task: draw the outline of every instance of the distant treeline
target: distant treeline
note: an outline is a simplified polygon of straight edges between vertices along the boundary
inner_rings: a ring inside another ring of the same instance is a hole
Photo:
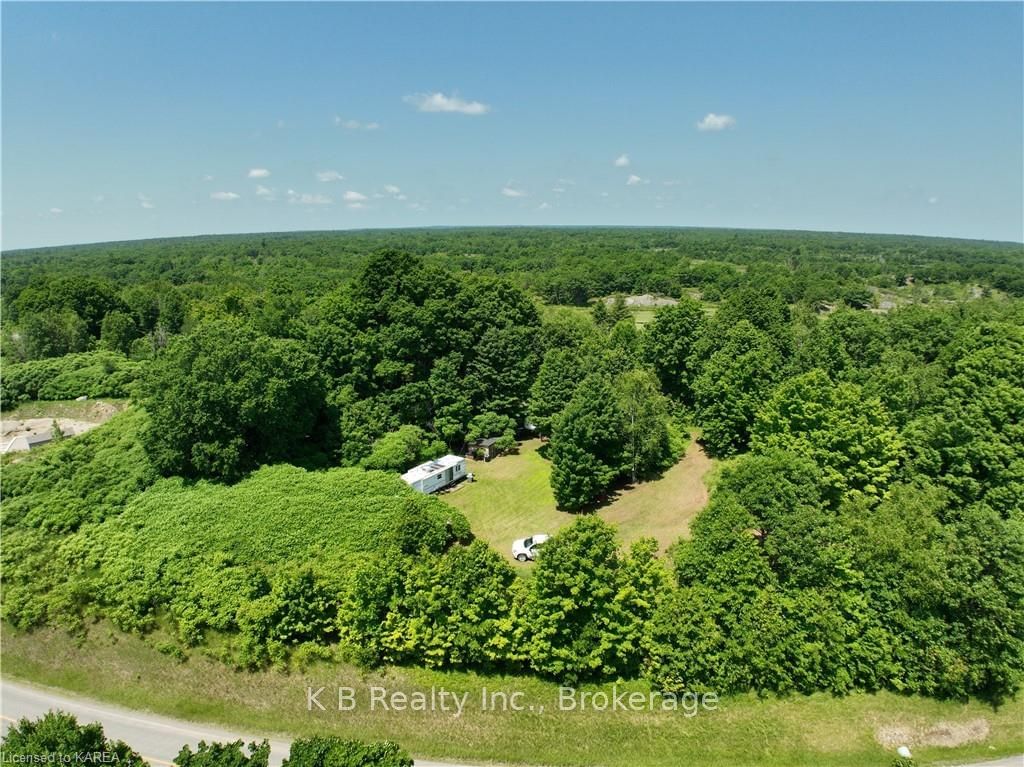
[[[370,254],[393,247],[448,269],[504,276],[555,304],[583,305],[591,298],[620,292],[677,294],[686,287],[712,287],[720,292],[744,283],[773,286],[790,300],[839,300],[845,288],[863,283],[892,288],[910,278],[921,283],[970,282],[1024,296],[1024,248],[1021,244],[905,236],[834,233],[658,228],[460,228],[234,235],[136,241],[4,252],[3,296],[6,314],[21,291],[46,276],[88,276],[108,280],[119,287],[158,282],[184,288],[193,297],[234,290],[315,295],[328,291],[356,273]]]

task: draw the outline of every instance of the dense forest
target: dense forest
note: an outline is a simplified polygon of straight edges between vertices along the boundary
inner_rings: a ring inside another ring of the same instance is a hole
[[[3,404],[81,396],[130,397],[134,405],[101,428],[4,465],[3,618],[18,629],[57,624],[73,631],[100,617],[129,632],[171,631],[170,654],[196,646],[245,669],[315,659],[538,674],[565,682],[644,677],[658,690],[798,692],[890,689],[936,696],[1000,701],[1017,694],[1024,672],[1024,255],[1021,245],[865,235],[659,229],[472,229],[212,237],[4,253]],[[556,501],[579,519],[550,542],[528,578],[480,540],[456,509],[408,489],[394,473],[479,437],[500,437],[509,448],[526,431],[544,437]],[[611,527],[590,513],[621,483],[654,480],[678,459],[691,427],[723,467],[707,507],[665,558],[648,539],[623,552]],[[623,296],[644,292],[675,299],[639,325]]]

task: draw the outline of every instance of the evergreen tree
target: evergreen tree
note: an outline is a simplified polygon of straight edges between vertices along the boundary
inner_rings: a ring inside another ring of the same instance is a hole
[[[564,409],[571,399],[579,383],[585,375],[582,360],[571,350],[553,347],[545,355],[537,376],[530,389],[529,419],[536,427],[540,436],[549,436],[555,419]]]

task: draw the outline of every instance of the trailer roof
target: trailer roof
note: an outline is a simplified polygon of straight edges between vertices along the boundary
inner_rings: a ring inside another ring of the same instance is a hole
[[[402,475],[402,479],[409,484],[413,484],[434,475],[440,471],[454,466],[464,460],[462,457],[449,454],[431,461],[426,462],[411,469]]]

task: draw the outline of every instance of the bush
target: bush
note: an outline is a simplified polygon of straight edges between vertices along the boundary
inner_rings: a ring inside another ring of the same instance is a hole
[[[288,758],[282,763],[282,767],[413,767],[413,759],[396,744],[389,741],[370,743],[340,739],[335,737],[313,737],[315,738],[295,740],[292,744]]]
[[[3,762],[8,763],[88,763],[97,761],[96,754],[102,754],[105,760],[128,767],[147,767],[141,756],[123,742],[107,739],[99,722],[80,726],[73,715],[59,711],[51,711],[35,721],[24,718],[12,725],[2,740]]]
[[[361,461],[362,468],[403,472],[425,461],[436,458],[447,453],[447,448],[443,442],[437,439],[431,439],[423,429],[414,425],[404,425],[397,430],[384,435],[374,442],[370,454]]]
[[[194,753],[188,745],[183,746],[174,762],[177,767],[267,767],[270,754],[270,747],[267,741],[249,744],[247,756],[243,750],[243,741],[239,740],[229,743],[207,743],[201,740]]]
[[[0,406],[6,409],[28,400],[58,400],[73,399],[84,395],[90,397],[130,397],[143,369],[141,365],[114,351],[95,351],[12,364],[4,365]]]

